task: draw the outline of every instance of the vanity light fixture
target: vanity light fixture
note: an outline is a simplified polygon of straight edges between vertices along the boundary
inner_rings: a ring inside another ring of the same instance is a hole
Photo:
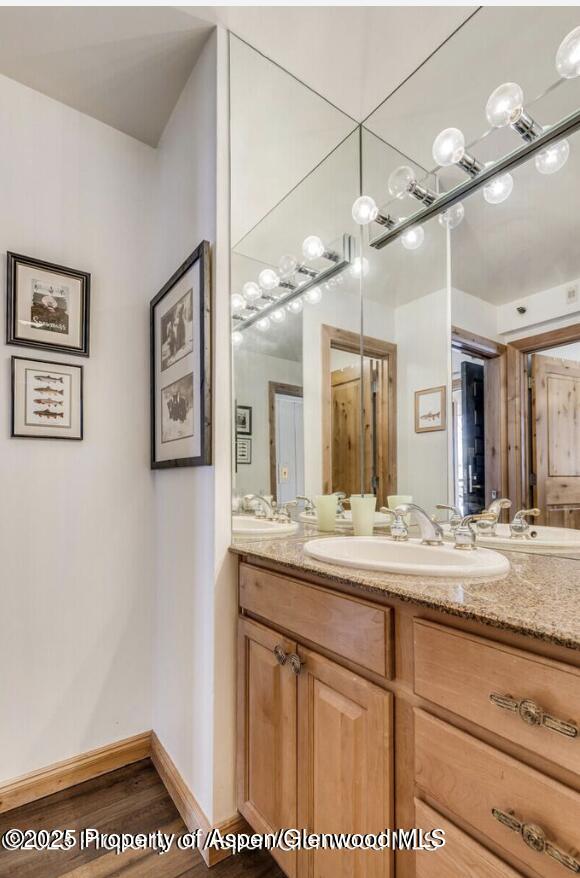
[[[561,78],[570,79],[580,76],[580,25],[566,35],[562,41],[557,51],[556,58],[556,69]]]
[[[388,228],[393,228],[396,224],[397,220],[389,215],[384,215],[380,213],[375,201],[371,196],[362,195],[354,201],[352,208],[352,216],[354,221],[359,225],[367,225],[374,221]]]
[[[441,167],[449,167],[453,165],[457,165],[470,176],[474,177],[483,169],[483,165],[465,149],[465,138],[463,133],[460,129],[451,127],[443,130],[438,134],[433,143],[432,150],[433,160]]]
[[[368,275],[370,267],[368,259],[365,257],[362,258],[362,262],[360,256],[356,256],[351,265],[350,272],[353,277],[357,278],[361,278],[361,271],[363,277]]]
[[[287,310],[291,313],[296,314],[300,313],[303,309],[303,298],[299,297],[292,300],[287,306]]]
[[[304,239],[302,247],[302,251],[305,258],[310,261],[321,258],[337,263],[340,259],[339,255],[335,252],[327,250],[320,237],[312,234]]]
[[[232,312],[236,312],[241,310],[245,308],[246,302],[244,298],[241,294],[237,293],[233,293],[231,296],[231,306]]]
[[[314,286],[305,292],[304,297],[305,301],[310,304],[316,304],[320,302],[322,298],[322,289],[318,286]]]
[[[280,258],[278,266],[280,275],[282,279],[287,279],[292,277],[296,272],[298,265],[296,258],[291,254],[285,254]]]
[[[565,139],[550,145],[536,154],[534,159],[536,168],[541,174],[547,175],[558,172],[566,163],[569,157],[570,149],[568,141]]]
[[[388,178],[388,189],[392,197],[401,198],[408,194],[428,206],[434,203],[437,198],[437,194],[431,190],[419,184],[411,167],[404,165],[395,169]]]
[[[242,344],[243,340],[243,333],[238,330],[233,330],[231,337],[232,343],[234,347],[238,347]]]
[[[268,330],[270,326],[270,318],[266,316],[261,318],[256,322],[256,326],[259,330],[263,332]]]
[[[514,183],[512,175],[509,172],[495,177],[487,184],[483,188],[483,194],[485,199],[488,203],[493,205],[503,203],[511,194]]]
[[[286,312],[282,307],[272,312],[270,316],[272,321],[276,323],[282,323],[286,318]]]
[[[439,214],[438,221],[441,226],[450,230],[457,228],[464,218],[465,214],[465,210],[462,202],[458,202]]]
[[[402,245],[408,250],[414,250],[419,248],[422,244],[424,240],[424,231],[423,227],[419,225],[420,226],[415,226],[408,229],[402,234],[401,239]]]
[[[280,283],[280,279],[277,273],[272,268],[265,268],[259,273],[258,280],[260,287],[266,291],[270,291],[277,288]]]
[[[262,292],[258,284],[252,281],[244,283],[242,290],[242,294],[246,301],[251,303],[261,298]]]

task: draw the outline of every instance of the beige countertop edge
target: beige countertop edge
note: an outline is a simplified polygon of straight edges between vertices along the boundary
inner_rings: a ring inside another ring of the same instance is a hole
[[[397,577],[387,574],[362,571],[304,559],[303,544],[309,537],[294,536],[284,539],[256,540],[245,538],[233,542],[229,548],[232,553],[273,562],[292,571],[308,573],[356,587],[365,592],[410,602],[457,617],[473,620],[492,627],[510,631],[571,649],[580,649],[580,566],[576,560],[521,553],[505,553],[511,564],[510,573],[501,579],[453,583],[436,578],[426,578],[414,576]]]

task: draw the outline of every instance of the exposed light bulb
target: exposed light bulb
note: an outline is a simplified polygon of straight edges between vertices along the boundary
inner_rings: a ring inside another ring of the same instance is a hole
[[[536,170],[541,173],[547,175],[557,172],[565,165],[568,159],[570,150],[568,141],[564,139],[555,143],[550,145],[536,154],[535,159]]]
[[[438,221],[442,227],[452,230],[456,228],[462,221],[465,214],[463,203],[459,202],[450,207],[438,216]]]
[[[486,106],[486,115],[489,123],[492,127],[501,128],[516,123],[522,115],[523,110],[524,96],[521,88],[517,83],[507,82],[497,87],[492,93],[488,99]]]
[[[287,306],[287,310],[292,313],[296,314],[300,313],[303,309],[303,298],[299,297],[292,300]]]
[[[558,73],[562,78],[569,79],[580,76],[580,25],[566,35],[562,41],[557,51],[556,58],[556,68]]]
[[[243,297],[249,302],[253,302],[260,298],[262,294],[260,288],[256,282],[250,281],[244,284],[242,290]]]
[[[265,291],[270,291],[278,287],[280,280],[278,275],[272,268],[266,268],[261,271],[258,277],[259,284]]]
[[[352,209],[352,216],[354,221],[359,225],[366,225],[375,220],[378,215],[378,208],[373,198],[369,196],[362,195],[353,202]]]
[[[271,316],[271,320],[276,323],[282,323],[286,318],[286,313],[283,308],[279,308],[272,312]]]
[[[304,295],[305,300],[310,304],[316,304],[320,302],[322,298],[322,291],[319,286],[314,286],[306,291]]]
[[[231,308],[233,312],[239,311],[245,308],[246,302],[244,298],[241,294],[237,293],[233,293],[231,296]]]
[[[394,170],[389,177],[388,182],[388,190],[393,197],[402,198],[408,191],[417,178],[410,166],[403,165]]]
[[[401,236],[401,240],[404,247],[409,250],[414,250],[420,247],[424,240],[424,229],[420,226],[414,226],[405,231]]]
[[[243,334],[238,330],[232,331],[231,339],[234,347],[239,347],[243,340]]]
[[[320,237],[313,235],[305,238],[302,247],[303,256],[308,260],[314,260],[321,257],[325,251],[324,245]]]
[[[483,187],[483,194],[485,199],[488,203],[493,205],[502,203],[510,197],[514,185],[514,181],[511,174],[507,173],[496,177]]]
[[[458,129],[453,127],[442,130],[433,142],[432,153],[434,161],[441,167],[447,167],[457,163],[462,159],[465,153],[465,139],[463,133]]]
[[[361,257],[357,256],[353,261],[350,268],[350,272],[352,276],[356,278],[361,278],[361,272],[363,277],[368,275],[370,267],[368,259],[365,257],[363,257],[361,262]]]
[[[264,332],[269,329],[270,325],[270,319],[267,317],[263,317],[256,322],[256,326],[260,331]]]
[[[281,257],[279,261],[279,271],[282,278],[285,279],[292,276],[295,272],[298,264],[296,258],[290,254],[286,254]]]

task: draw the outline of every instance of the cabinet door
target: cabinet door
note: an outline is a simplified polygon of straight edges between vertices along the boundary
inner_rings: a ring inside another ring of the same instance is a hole
[[[296,694],[297,678],[288,664],[281,664],[278,658],[296,652],[295,643],[267,628],[240,617],[238,625],[238,808],[256,832],[265,833],[296,826]],[[275,849],[271,853],[290,878],[296,874],[296,854]]]
[[[378,833],[392,825],[392,696],[358,676],[315,653],[299,648],[299,654],[303,662],[298,678],[298,825],[314,833]],[[313,850],[300,853],[299,873],[302,878],[388,878],[393,874],[391,851],[343,851]]]

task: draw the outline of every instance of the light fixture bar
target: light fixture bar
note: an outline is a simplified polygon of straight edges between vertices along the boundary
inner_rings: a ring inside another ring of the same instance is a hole
[[[375,249],[381,249],[392,241],[398,239],[408,228],[423,223],[460,201],[464,200],[467,196],[481,188],[495,177],[510,171],[527,161],[530,157],[544,149],[551,144],[577,131],[580,127],[580,109],[536,136],[532,141],[525,143],[498,161],[483,168],[476,177],[471,178],[438,197],[435,201],[399,223],[395,228],[386,230],[370,241],[370,246]]]
[[[335,275],[341,272],[352,263],[354,250],[354,242],[351,234],[345,233],[342,237],[342,255],[336,254],[338,261],[334,262],[327,268],[315,273],[308,282],[290,292],[267,305],[248,317],[237,323],[235,327],[237,331],[245,330],[254,324],[260,319],[267,316],[280,307],[284,307],[293,300],[308,290],[325,282]]]

